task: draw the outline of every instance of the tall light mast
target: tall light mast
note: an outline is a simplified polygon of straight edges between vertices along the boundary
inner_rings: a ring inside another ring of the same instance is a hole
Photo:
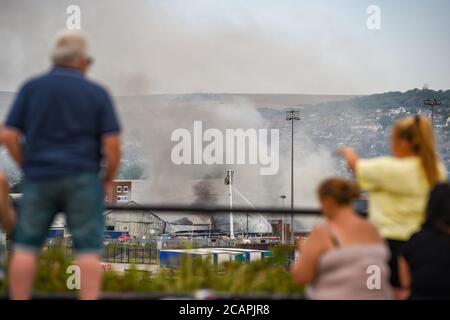
[[[300,120],[300,112],[298,111],[292,110],[286,112],[286,119],[287,121],[291,121],[291,211],[295,210],[294,209],[294,121],[296,120]],[[294,229],[294,216],[292,212],[291,213],[291,226],[290,230],[291,234],[290,241],[291,244],[295,244]]]
[[[224,180],[225,185],[229,185],[229,194],[230,214],[230,238],[234,240],[234,225],[232,207],[233,209],[233,197],[232,199],[233,194],[232,191],[233,187],[232,187],[234,175],[234,170],[233,170],[228,169],[226,173],[226,176]]]

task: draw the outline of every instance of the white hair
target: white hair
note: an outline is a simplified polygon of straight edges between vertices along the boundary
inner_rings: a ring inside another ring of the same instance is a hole
[[[88,42],[86,36],[82,33],[78,31],[63,31],[57,35],[55,39],[51,56],[52,61],[55,66],[75,66],[79,63],[80,59],[88,58]]]

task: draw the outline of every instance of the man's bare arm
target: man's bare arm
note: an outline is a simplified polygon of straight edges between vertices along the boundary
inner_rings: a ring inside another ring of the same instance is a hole
[[[19,130],[12,128],[7,127],[2,129],[1,133],[1,137],[0,139],[4,144],[13,160],[20,166],[23,164],[23,152],[21,142],[22,134]]]
[[[106,135],[102,138],[102,142],[106,164],[106,169],[105,173],[104,182],[105,192],[109,190],[116,175],[119,167],[121,154],[121,148],[120,139],[119,135],[113,134],[115,135]]]

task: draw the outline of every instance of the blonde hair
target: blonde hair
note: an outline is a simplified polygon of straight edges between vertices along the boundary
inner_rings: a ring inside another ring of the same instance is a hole
[[[430,187],[432,187],[440,181],[438,165],[438,160],[432,123],[429,118],[417,115],[414,117],[409,117],[399,120],[394,126],[394,130],[398,138],[408,141],[411,145],[414,151],[421,160],[424,171]]]

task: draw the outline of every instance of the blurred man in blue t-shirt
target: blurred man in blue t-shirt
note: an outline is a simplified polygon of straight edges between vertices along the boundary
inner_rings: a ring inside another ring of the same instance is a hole
[[[58,212],[64,212],[82,274],[80,296],[85,299],[97,299],[101,286],[101,273],[100,260],[103,244],[102,238],[104,229],[103,212],[104,192],[111,187],[120,161],[120,126],[109,95],[102,87],[86,79],[85,74],[92,61],[87,52],[87,41],[80,32],[65,32],[57,37],[52,54],[53,68],[47,73],[25,83],[20,90],[7,117],[2,136],[10,154],[17,164],[21,166],[24,174],[23,197],[19,204],[18,220],[14,232],[14,251],[10,267],[10,294],[12,299],[28,299],[31,293],[38,255],[46,238],[47,232]],[[100,162],[104,158],[106,166],[103,178],[99,178]]]

